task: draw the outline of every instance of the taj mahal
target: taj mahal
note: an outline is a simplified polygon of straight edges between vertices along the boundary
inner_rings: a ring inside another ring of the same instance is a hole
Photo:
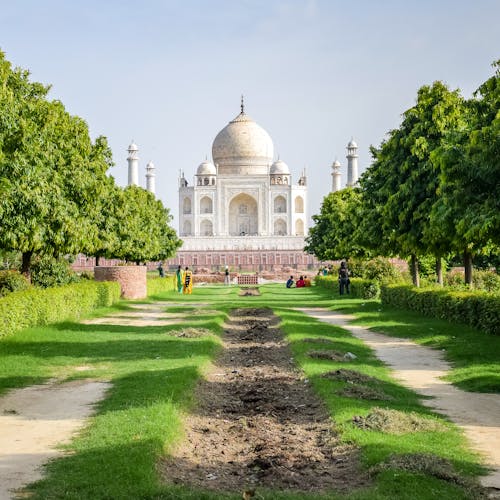
[[[179,235],[184,243],[175,258],[168,260],[169,266],[182,265],[212,269],[228,266],[244,269],[260,270],[272,268],[312,267],[317,264],[313,256],[304,253],[305,237],[308,231],[307,194],[307,180],[305,168],[301,172],[295,184],[289,166],[281,159],[275,157],[273,141],[267,131],[246,114],[242,96],[239,114],[216,135],[212,145],[212,161],[205,159],[197,168],[193,179],[188,179],[181,170],[178,177],[179,214]],[[348,174],[347,185],[355,185],[357,181],[357,145],[352,139],[347,146]],[[128,149],[129,184],[138,184],[138,147],[132,142]],[[340,163],[336,160],[332,165],[332,191],[340,190]],[[146,167],[146,188],[155,193],[154,166],[150,161]]]

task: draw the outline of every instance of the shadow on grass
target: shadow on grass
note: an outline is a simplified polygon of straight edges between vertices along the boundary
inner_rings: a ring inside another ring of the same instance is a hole
[[[1,349],[2,355],[29,355],[38,358],[53,358],[59,356],[75,358],[86,358],[88,363],[108,361],[124,361],[154,359],[172,359],[187,358],[202,355],[212,354],[218,346],[217,341],[206,339],[177,339],[173,337],[169,337],[164,340],[148,340],[139,338],[135,340],[110,339],[105,341],[67,341],[51,341],[44,344],[41,350],[41,342],[19,342],[11,344],[4,344]]]
[[[6,376],[4,377],[0,377],[0,396],[9,389],[25,387],[32,385],[36,385],[45,383],[51,377],[35,376]]]

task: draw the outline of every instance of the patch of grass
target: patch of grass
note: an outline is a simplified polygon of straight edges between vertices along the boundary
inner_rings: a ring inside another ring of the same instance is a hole
[[[357,444],[362,448],[362,460],[368,468],[384,462],[389,456],[416,453],[422,453],[449,461],[457,475],[471,481],[474,476],[485,471],[478,465],[479,457],[469,450],[461,432],[444,418],[421,405],[419,398],[414,392],[401,386],[390,377],[389,370],[378,360],[367,346],[344,330],[336,326],[320,322],[299,312],[281,308],[274,311],[283,319],[281,326],[291,343],[294,357],[315,389],[327,405],[336,424],[336,430],[344,442]],[[403,495],[395,477],[403,478],[408,487],[414,482],[420,484],[424,473],[420,470],[393,470],[377,474],[375,485],[366,495],[357,491],[351,498],[436,498],[429,494],[429,486],[443,498],[468,498],[468,493],[462,486],[455,484],[437,485],[444,480],[426,477],[430,482],[421,490],[410,489]],[[328,339],[332,350],[343,352],[349,351],[355,354],[356,358],[347,362],[314,359],[309,357],[311,338]],[[378,414],[392,415],[391,423],[401,425],[400,419],[410,423],[406,433],[387,433],[388,429],[358,428],[353,417],[370,420],[369,415]],[[383,409],[377,410],[381,402],[363,397],[357,398],[343,395],[354,383],[388,396]],[[415,422],[433,424],[416,430]]]
[[[348,312],[357,318],[354,323],[391,336],[408,338],[422,345],[439,349],[443,354],[446,360],[452,364],[453,369],[445,379],[461,388],[468,391],[500,393],[500,337],[486,334],[466,325],[451,323],[447,321],[425,317],[413,312],[390,308],[382,305],[379,301],[369,301],[358,299],[345,299],[329,305],[333,309]]]

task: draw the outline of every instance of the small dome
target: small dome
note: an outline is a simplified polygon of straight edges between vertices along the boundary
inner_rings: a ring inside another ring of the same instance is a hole
[[[347,147],[350,148],[357,148],[358,146],[356,142],[355,142],[353,138],[352,138],[350,142],[349,142]]]
[[[337,158],[333,163],[332,166],[333,169],[337,169],[341,167],[341,165]]]
[[[207,160],[204,160],[198,167],[197,171],[197,175],[216,175],[216,169],[215,165],[211,162]]]
[[[146,169],[150,170],[151,169],[155,169],[155,166],[153,162],[151,161],[149,161],[146,166]]]
[[[278,160],[272,164],[270,168],[270,174],[282,174],[286,175],[290,174],[290,171],[288,166],[285,162],[281,160]]]
[[[134,143],[133,139],[132,141],[128,148],[128,151],[138,151],[138,146]]]

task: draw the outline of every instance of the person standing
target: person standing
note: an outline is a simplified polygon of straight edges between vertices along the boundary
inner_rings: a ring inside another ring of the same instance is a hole
[[[340,295],[344,295],[344,290],[348,295],[350,292],[349,288],[350,288],[349,272],[345,261],[342,261],[340,266],[338,275],[339,277],[339,291]]]
[[[182,293],[183,289],[183,273],[180,265],[179,265],[176,271],[175,275],[176,289],[179,292],[177,293]]]
[[[185,270],[183,277],[183,293],[186,294],[191,294],[192,292],[193,281],[192,276],[192,272],[188,269],[190,268],[186,267]]]
[[[164,269],[161,262],[160,263],[157,269],[158,269],[160,279],[161,278],[163,278],[165,276],[164,271]]]
[[[226,285],[230,285],[230,273],[228,267],[228,266],[225,267],[225,271],[224,284]]]

